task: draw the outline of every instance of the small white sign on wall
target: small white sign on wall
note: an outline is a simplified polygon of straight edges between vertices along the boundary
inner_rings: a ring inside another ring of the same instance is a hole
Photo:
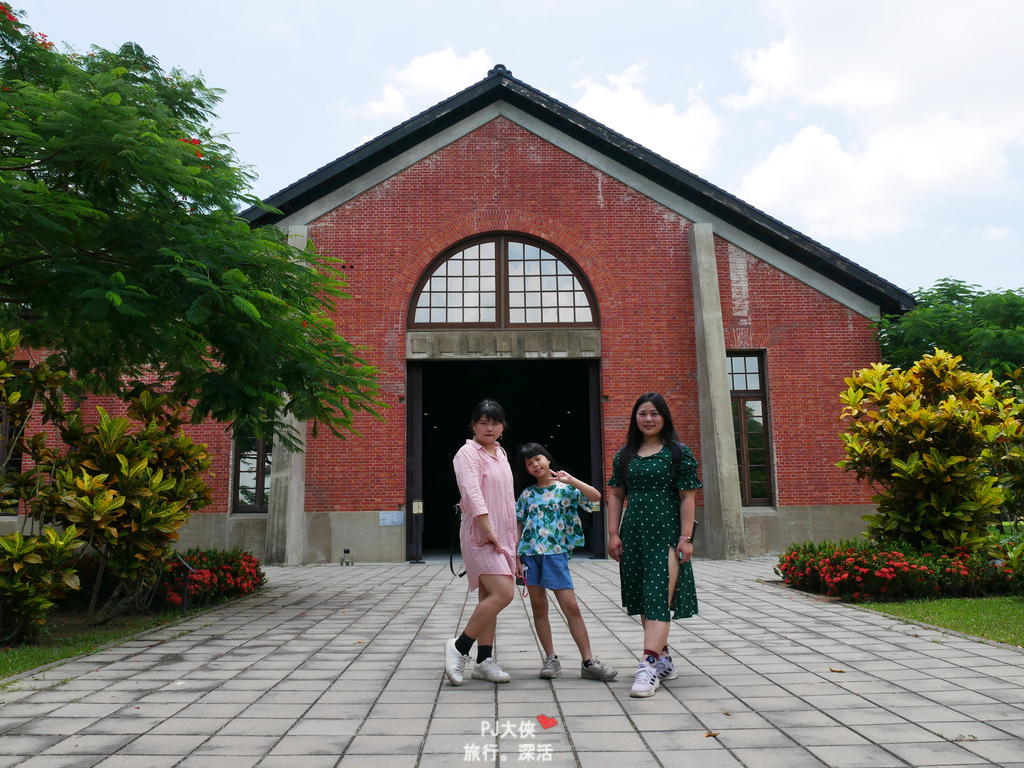
[[[404,512],[400,510],[396,511],[382,511],[379,513],[380,521],[379,523],[380,527],[394,527],[403,525],[404,521]]]

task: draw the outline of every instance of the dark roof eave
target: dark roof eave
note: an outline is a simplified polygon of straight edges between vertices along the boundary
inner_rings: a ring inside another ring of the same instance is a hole
[[[496,101],[503,100],[705,210],[733,226],[880,307],[883,313],[902,313],[915,306],[913,296],[858,265],[715,186],[558,101],[505,74],[494,74],[325,166],[266,199],[264,203],[281,211],[278,215],[253,207],[240,214],[253,225],[272,224],[437,134]]]

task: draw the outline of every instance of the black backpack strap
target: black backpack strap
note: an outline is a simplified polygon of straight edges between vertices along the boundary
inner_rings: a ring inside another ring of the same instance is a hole
[[[461,506],[457,503],[454,508],[455,512],[455,520],[452,533],[452,538],[450,548],[450,569],[453,575],[457,577],[464,577],[466,574],[464,567],[461,573],[457,573],[454,567],[454,553],[456,548],[456,544],[459,540],[459,536],[461,524]]]

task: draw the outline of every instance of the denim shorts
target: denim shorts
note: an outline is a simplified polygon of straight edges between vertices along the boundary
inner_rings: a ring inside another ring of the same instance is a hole
[[[531,586],[538,586],[554,590],[574,588],[568,565],[569,559],[568,554],[563,552],[559,554],[541,555],[523,555],[521,558],[526,569],[526,585]]]

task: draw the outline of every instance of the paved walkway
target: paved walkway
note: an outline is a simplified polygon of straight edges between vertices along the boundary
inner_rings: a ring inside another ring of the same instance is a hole
[[[554,614],[555,642],[567,669],[554,682],[537,679],[542,656],[532,631],[528,603],[518,598],[500,618],[497,654],[514,680],[502,686],[469,679],[457,689],[442,679],[442,644],[464,624],[470,609],[464,580],[452,578],[446,563],[269,568],[269,589],[259,595],[96,654],[25,676],[0,688],[0,768],[114,767],[407,768],[540,762],[581,768],[694,765],[699,768],[754,767],[1024,766],[1024,653],[917,627],[779,587],[769,561],[695,563],[701,616],[675,624],[670,638],[680,675],[647,700],[628,697],[641,637],[638,623],[620,610],[614,562],[574,560],[573,573],[595,651],[621,671],[611,684],[579,679],[575,664],[577,654],[564,623]]]

